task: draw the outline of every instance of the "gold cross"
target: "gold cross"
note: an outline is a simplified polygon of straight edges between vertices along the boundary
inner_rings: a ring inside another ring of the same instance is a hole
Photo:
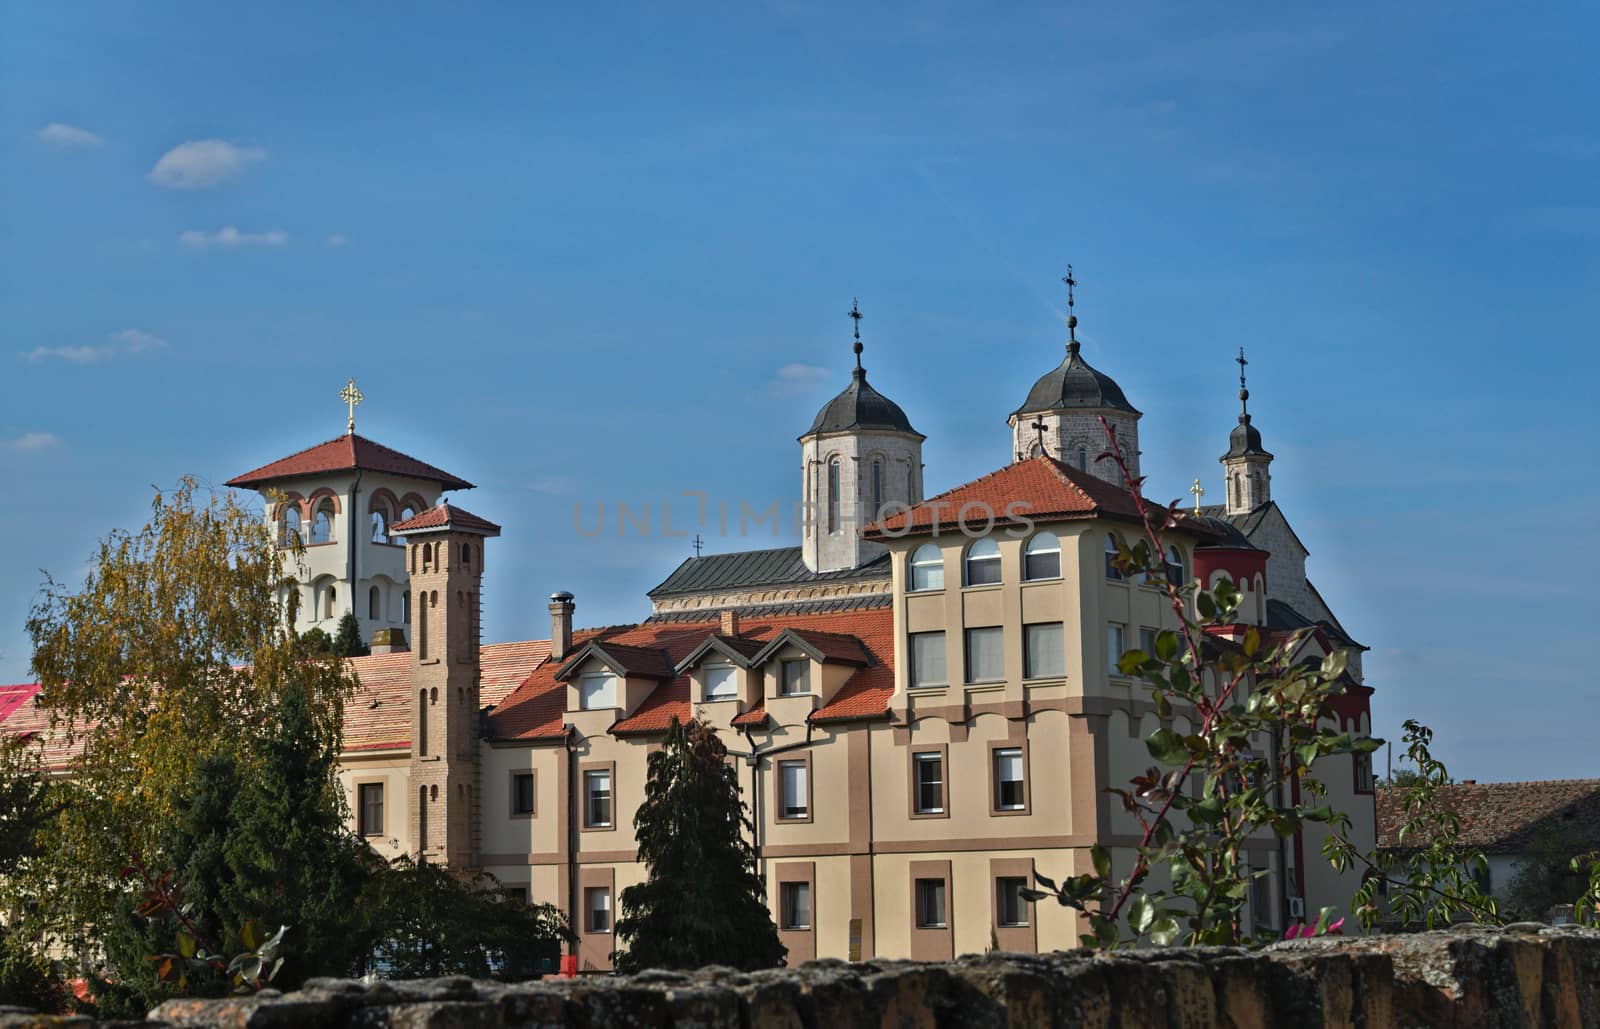
[[[1196,477],[1189,491],[1195,498],[1195,506],[1194,513],[1197,518],[1202,515],[1200,499],[1206,492],[1201,483],[1200,479]]]
[[[347,403],[349,413],[347,431],[353,434],[354,428],[354,408],[363,401],[364,396],[357,387],[354,379],[350,378],[346,386],[339,393],[339,398]]]

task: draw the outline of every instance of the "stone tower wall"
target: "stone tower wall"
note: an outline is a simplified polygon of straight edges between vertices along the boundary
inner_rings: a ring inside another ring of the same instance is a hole
[[[856,568],[886,552],[881,544],[860,539],[860,530],[878,518],[873,508],[873,466],[876,461],[882,469],[881,506],[894,510],[920,502],[923,497],[922,441],[914,435],[885,431],[813,435],[802,440],[802,553],[806,566],[813,571],[833,571]],[[838,525],[830,526],[831,503],[829,465],[836,458],[840,464]]]

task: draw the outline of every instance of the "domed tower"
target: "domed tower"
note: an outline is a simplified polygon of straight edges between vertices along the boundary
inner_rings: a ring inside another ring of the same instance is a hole
[[[1253,425],[1247,406],[1249,393],[1246,387],[1245,369],[1248,364],[1242,347],[1236,360],[1240,367],[1240,389],[1238,395],[1242,406],[1237,425],[1230,433],[1230,449],[1220,458],[1225,470],[1225,510],[1227,515],[1246,514],[1270,501],[1270,464],[1274,456],[1264,449],[1260,432]]]
[[[902,408],[869,385],[861,363],[860,310],[853,304],[855,366],[850,384],[820,410],[809,430],[799,438],[803,459],[803,561],[813,573],[859,568],[887,551],[882,544],[861,539],[860,530],[878,519],[885,510],[891,513],[922,500],[922,444],[925,438],[912,427]]]
[[[1096,459],[1110,449],[1100,418],[1111,424],[1131,476],[1139,476],[1138,420],[1142,414],[1129,403],[1118,383],[1090,366],[1080,355],[1081,344],[1076,340],[1075,281],[1070,267],[1064,281],[1069,288],[1068,344],[1064,362],[1036,381],[1023,404],[1007,419],[1013,434],[1014,461],[1018,462],[1044,454],[1120,486],[1124,484],[1120,470],[1112,458]]]

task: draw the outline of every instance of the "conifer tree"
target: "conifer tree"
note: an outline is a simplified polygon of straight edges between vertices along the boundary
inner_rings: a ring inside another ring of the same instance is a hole
[[[338,623],[337,631],[332,646],[332,652],[339,657],[356,657],[365,656],[370,653],[368,646],[363,642],[357,617],[354,611],[346,611]]]
[[[726,750],[714,732],[695,721],[686,727],[673,720],[662,749],[649,757],[646,795],[635,818],[639,859],[648,865],[648,880],[622,891],[615,938],[626,948],[614,958],[618,971],[631,972],[649,968],[692,968],[715,964],[750,970],[780,966],[786,953],[766,904],[764,880],[757,871],[754,852],[743,833],[753,828],[740,798],[735,771],[726,763]]]

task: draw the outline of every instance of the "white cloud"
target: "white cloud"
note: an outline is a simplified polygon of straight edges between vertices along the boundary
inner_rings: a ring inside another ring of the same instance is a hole
[[[55,359],[81,365],[94,363],[121,355],[143,354],[164,349],[168,346],[165,340],[145,331],[136,329],[125,329],[109,334],[106,343],[95,345],[40,346],[22,355],[34,363]]]
[[[5,450],[20,452],[34,452],[48,449],[61,445],[61,440],[51,432],[28,432],[16,438],[5,440],[3,444]]]
[[[829,369],[817,366],[800,363],[792,363],[779,367],[769,387],[777,392],[794,393],[806,392],[827,381],[833,375]]]
[[[36,137],[42,141],[58,148],[87,148],[101,146],[104,142],[103,138],[84,129],[62,123],[52,122],[37,132]]]
[[[331,248],[339,248],[345,246],[348,241],[346,236],[341,233],[335,233],[328,236],[326,241],[326,245]]]
[[[264,159],[267,153],[264,149],[239,147],[225,141],[213,139],[182,143],[165,153],[157,162],[148,175],[149,180],[156,185],[177,189],[209,188],[240,175],[247,167]]]
[[[258,233],[240,232],[235,226],[226,226],[212,233],[196,230],[188,230],[180,234],[178,241],[185,246],[196,249],[203,249],[214,246],[230,249],[242,246],[280,246],[285,244],[288,238],[286,233],[280,230],[274,230]]]

